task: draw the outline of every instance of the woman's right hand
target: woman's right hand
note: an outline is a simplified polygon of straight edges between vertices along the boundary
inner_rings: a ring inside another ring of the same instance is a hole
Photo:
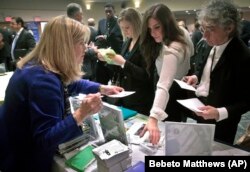
[[[195,87],[198,81],[198,79],[196,75],[192,75],[190,76],[186,76],[182,78],[182,81],[186,82],[186,83]]]
[[[143,137],[143,135],[147,132],[145,131],[149,131],[149,139],[150,143],[154,144],[154,145],[158,144],[158,143],[160,139],[160,131],[158,127],[158,120],[152,117],[149,117],[148,121],[142,132],[141,131],[140,136]]]
[[[102,104],[101,94],[99,93],[95,93],[97,94],[88,94],[82,101],[79,108],[74,112],[73,116],[76,121],[78,125],[81,124],[81,123],[87,116],[92,115],[96,113],[101,109],[103,105]]]

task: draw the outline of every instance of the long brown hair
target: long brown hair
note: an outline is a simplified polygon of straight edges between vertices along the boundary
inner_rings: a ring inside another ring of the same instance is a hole
[[[152,6],[147,10],[146,11],[143,16],[143,21],[141,39],[141,52],[143,56],[145,59],[147,66],[147,71],[150,72],[151,66],[155,64],[154,63],[156,59],[159,55],[163,45],[164,44],[168,46],[171,42],[175,41],[180,42],[185,45],[187,44],[184,40],[184,34],[182,30],[179,27],[176,22],[176,20],[173,14],[167,6],[163,4],[156,4]],[[153,38],[150,33],[150,29],[148,27],[148,22],[150,18],[153,18],[159,21],[162,25],[164,34],[163,41],[162,43],[157,43]]]

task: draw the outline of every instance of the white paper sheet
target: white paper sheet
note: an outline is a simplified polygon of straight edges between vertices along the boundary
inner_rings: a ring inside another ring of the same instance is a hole
[[[199,109],[197,108],[204,106],[205,106],[199,99],[195,98],[190,98],[192,99],[178,100],[177,101],[177,102],[189,109],[193,111],[194,112],[203,112]]]
[[[135,93],[135,91],[123,91],[117,94],[109,95],[107,96],[109,97],[116,98],[120,98],[128,96]]]
[[[196,91],[196,90],[193,86],[189,85],[185,82],[180,80],[174,79],[174,81],[176,81],[179,86],[183,89],[184,89],[192,91]]]

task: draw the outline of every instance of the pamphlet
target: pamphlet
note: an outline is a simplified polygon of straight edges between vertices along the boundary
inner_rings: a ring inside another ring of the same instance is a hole
[[[184,89],[192,91],[196,91],[196,90],[193,86],[189,85],[185,82],[180,80],[174,79],[174,81],[176,81],[179,86],[183,89]]]
[[[117,94],[108,95],[108,97],[116,98],[120,98],[128,96],[135,93],[135,91],[123,91]]]
[[[176,101],[185,107],[189,109],[194,112],[201,112],[203,111],[198,108],[201,107],[206,106],[197,98],[189,98],[191,99],[178,100]]]

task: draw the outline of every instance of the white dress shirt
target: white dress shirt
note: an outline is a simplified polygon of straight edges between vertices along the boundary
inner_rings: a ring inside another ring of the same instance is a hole
[[[211,50],[205,66],[203,70],[203,71],[200,83],[197,88],[196,92],[195,93],[198,97],[202,96],[203,97],[207,97],[209,93],[210,81],[210,75],[213,69],[214,69],[220,58],[225,49],[231,40],[230,38],[230,40],[223,44],[219,46],[214,46]],[[225,107],[221,107],[216,109],[219,111],[219,119],[216,121],[220,121],[227,118],[228,117],[228,113]],[[212,59],[214,51],[214,49],[216,49],[215,56],[214,54],[214,59]]]

